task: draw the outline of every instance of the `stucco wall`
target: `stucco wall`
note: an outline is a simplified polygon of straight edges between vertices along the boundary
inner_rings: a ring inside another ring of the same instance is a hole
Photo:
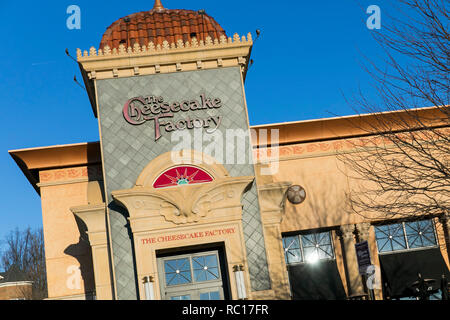
[[[79,295],[92,292],[94,288],[94,283],[91,251],[86,232],[86,227],[82,221],[76,218],[70,210],[71,207],[90,204],[92,196],[97,197],[102,194],[96,181],[89,182],[89,179],[99,179],[92,173],[99,170],[99,167],[90,170],[86,167],[77,167],[53,170],[45,170],[40,172],[40,188],[41,192],[43,221],[48,288],[48,298]],[[96,193],[93,189],[98,189]]]

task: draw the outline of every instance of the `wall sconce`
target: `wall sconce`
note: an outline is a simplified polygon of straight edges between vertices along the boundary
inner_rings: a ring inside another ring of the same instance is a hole
[[[146,276],[142,279],[144,280],[145,296],[146,300],[155,300],[154,291],[154,285],[153,283],[154,281],[152,276]]]
[[[233,266],[233,271],[235,275],[236,287],[237,287],[238,295],[238,299],[241,300],[245,300],[247,297],[245,284],[244,277],[244,268],[242,264],[241,265],[237,265]]]

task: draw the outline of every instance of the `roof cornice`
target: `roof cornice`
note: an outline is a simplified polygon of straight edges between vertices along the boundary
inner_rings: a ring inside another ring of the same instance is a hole
[[[248,33],[247,37],[235,34],[233,38],[224,36],[214,40],[210,37],[206,37],[205,41],[194,39],[189,42],[184,43],[180,40],[176,43],[169,44],[166,40],[162,45],[155,45],[152,41],[146,46],[141,46],[137,43],[132,47],[126,48],[122,43],[118,49],[106,46],[103,50],[91,47],[89,51],[77,49],[77,59],[86,73],[89,80],[125,77],[162,73],[166,73],[235,66],[239,65],[243,67],[244,75],[246,70],[253,43],[251,33]]]

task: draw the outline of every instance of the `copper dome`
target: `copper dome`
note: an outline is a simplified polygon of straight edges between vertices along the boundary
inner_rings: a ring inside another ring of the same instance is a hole
[[[184,42],[189,41],[195,37],[198,41],[203,40],[208,36],[213,39],[219,39],[222,35],[226,35],[224,29],[211,17],[202,10],[198,11],[179,9],[165,9],[162,5],[160,0],[156,0],[152,10],[131,14],[116,21],[108,27],[102,38],[100,45],[100,49],[104,49],[107,44],[110,48],[118,48],[120,44],[131,47],[137,42],[141,45],[148,45],[151,40],[155,46],[158,44],[162,45],[165,39],[169,44],[174,43],[181,39]]]

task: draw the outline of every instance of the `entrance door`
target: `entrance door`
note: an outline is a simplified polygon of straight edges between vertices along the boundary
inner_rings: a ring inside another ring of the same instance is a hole
[[[162,298],[166,300],[223,300],[224,296],[223,283],[218,251],[205,252],[158,258],[158,271]]]

